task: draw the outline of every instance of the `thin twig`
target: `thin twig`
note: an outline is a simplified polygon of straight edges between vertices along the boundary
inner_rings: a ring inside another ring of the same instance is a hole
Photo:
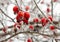
[[[15,0],[16,3],[19,8],[20,11],[22,11],[19,6],[17,0]]]
[[[6,16],[9,18],[15,23],[14,19],[13,19],[10,17],[0,8],[1,12]]]
[[[53,18],[53,0],[51,0],[51,14]]]
[[[2,21],[0,19],[0,22],[4,28],[4,25]]]

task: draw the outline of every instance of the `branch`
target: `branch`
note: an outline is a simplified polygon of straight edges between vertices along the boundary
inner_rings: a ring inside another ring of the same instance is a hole
[[[36,32],[20,32],[18,33],[17,33],[4,40],[0,41],[1,42],[7,41],[8,40],[13,37],[14,37],[19,34],[24,33],[36,34],[43,35],[44,36],[53,37],[53,35],[49,35],[43,34]]]
[[[36,2],[35,1],[35,0],[34,1],[34,2],[36,6],[39,10],[44,16],[45,18],[46,16],[45,15],[38,6]]]
[[[6,16],[9,18],[15,23],[14,19],[13,19],[10,17],[0,8],[1,12]]]
[[[53,18],[53,0],[51,0],[51,12]]]
[[[12,29],[14,25],[12,25],[7,27],[10,29],[11,27]],[[60,23],[55,21],[52,23],[56,24]],[[28,23],[33,25],[34,23],[35,22],[30,22]],[[1,32],[2,28],[5,28],[3,27],[1,28],[0,29]],[[60,28],[56,28],[54,29],[59,29],[60,31]],[[37,24],[42,24],[40,22]],[[40,27],[42,27],[41,25]]]
[[[12,28],[13,27],[13,25],[10,26],[8,26],[8,28]],[[2,30],[2,28],[0,28],[0,32]],[[4,27],[3,27],[4,28]]]
[[[1,23],[4,28],[4,25],[2,21],[0,20]]]
[[[20,11],[24,11],[22,10],[21,10],[18,4],[17,0],[15,0],[16,3],[19,8]]]

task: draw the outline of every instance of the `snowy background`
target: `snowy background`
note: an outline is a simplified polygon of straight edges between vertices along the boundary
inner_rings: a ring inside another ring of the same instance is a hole
[[[16,3],[15,2],[14,0],[0,0],[0,8],[2,8],[6,14],[7,13],[8,16],[10,16],[11,18],[13,18],[13,19],[16,18],[16,15],[14,15],[13,8],[15,6]],[[54,6],[53,6],[54,8],[53,8],[53,12],[55,13],[53,15],[54,16],[54,19],[55,21],[59,21],[60,20],[60,0],[57,2],[54,3]],[[12,38],[13,40],[12,42],[23,42],[27,40],[26,38],[28,38],[28,35],[25,35],[25,34],[20,34],[18,36],[16,36],[16,38],[14,37]],[[21,7],[23,7],[22,10],[24,10],[25,11],[25,8],[24,8],[26,5],[30,6],[30,10],[28,12],[30,12],[31,10],[35,5],[33,4],[33,7],[32,4],[29,5],[28,3],[32,0],[23,0],[23,3],[20,4],[20,0],[17,0],[19,5],[21,5]],[[46,4],[48,3],[48,4],[52,4],[50,3],[51,0],[44,0],[45,4],[41,4],[40,3],[38,4],[39,7],[45,14],[46,15],[46,8],[47,8],[47,5]],[[3,19],[5,19],[5,20],[3,20],[4,21],[3,23],[4,23],[5,26],[11,26],[11,25],[14,25],[14,23],[10,21],[10,22],[6,20],[11,20],[8,17],[6,17],[4,15],[1,15],[1,14],[4,14],[2,13],[0,14],[0,18],[2,18],[3,17]],[[46,38],[43,38],[43,36],[40,35],[41,36],[35,37],[35,38],[38,38],[38,40],[40,40],[40,42],[43,42],[43,41],[48,40],[49,42],[52,42],[52,40],[53,38],[51,38],[49,39],[49,38],[46,39]],[[31,13],[31,18],[28,20],[31,21],[33,18],[37,17],[37,15],[34,15],[34,13]],[[2,7],[1,3],[5,3],[4,6]],[[2,28],[3,26],[0,24],[0,28]],[[36,0],[36,2],[40,0]],[[19,39],[17,39],[17,37],[19,37]],[[9,2],[9,4],[6,3]],[[51,12],[49,13],[51,15]],[[60,30],[57,31],[60,32]],[[9,35],[6,38],[9,37]],[[37,14],[36,12],[35,14]],[[9,41],[6,41],[9,42]],[[34,41],[37,42],[37,41]],[[35,11],[37,11],[35,10]],[[17,21],[15,20],[15,21]],[[22,4],[22,5],[21,4]],[[23,5],[24,4],[24,5]],[[50,7],[51,8],[51,7]],[[38,12],[39,13],[39,12]],[[10,31],[10,30],[9,30]],[[30,36],[30,35],[29,35]],[[40,39],[41,39],[41,40]],[[46,41],[47,42],[47,41]],[[54,42],[55,42],[55,41]],[[60,41],[59,41],[60,42]]]

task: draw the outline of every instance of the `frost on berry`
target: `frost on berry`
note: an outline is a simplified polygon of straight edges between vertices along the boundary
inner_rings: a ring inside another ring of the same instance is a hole
[[[32,30],[34,30],[34,26],[32,25],[31,25],[28,27]]]
[[[26,6],[25,9],[27,11],[31,8],[28,6]]]

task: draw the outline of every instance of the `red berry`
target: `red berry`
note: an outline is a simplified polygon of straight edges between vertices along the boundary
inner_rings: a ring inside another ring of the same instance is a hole
[[[6,28],[4,28],[2,29],[5,34],[6,32]]]
[[[42,18],[41,20],[42,26],[45,26],[47,23],[47,19],[46,18]]]
[[[23,16],[24,18],[24,13],[21,11],[19,11],[17,15],[16,20],[19,20],[17,21],[22,20]]]
[[[41,21],[42,23],[46,22],[46,18],[42,18]]]
[[[46,12],[47,11],[48,14],[50,12],[50,8],[47,8]]]
[[[14,6],[13,9],[13,10],[16,14],[18,11],[18,6]]]
[[[32,39],[28,39],[27,42],[32,42]]]
[[[50,25],[50,30],[54,30],[55,28],[56,27],[52,25],[51,27]]]
[[[28,24],[28,20],[24,19],[23,22],[27,24]]]
[[[26,6],[25,9],[28,10],[29,10],[29,6]]]
[[[53,20],[52,16],[48,16],[48,18],[51,20],[49,21],[53,21]]]
[[[34,29],[33,25],[31,25],[28,27],[32,30],[34,30]]]
[[[22,17],[24,16],[24,12],[20,11],[19,10],[18,14],[21,18]]]
[[[29,19],[30,17],[30,13],[28,12],[24,12],[24,18]]]
[[[59,0],[53,0],[53,2],[57,2]]]
[[[40,19],[37,18],[33,19],[33,22],[39,22],[39,20]]]

